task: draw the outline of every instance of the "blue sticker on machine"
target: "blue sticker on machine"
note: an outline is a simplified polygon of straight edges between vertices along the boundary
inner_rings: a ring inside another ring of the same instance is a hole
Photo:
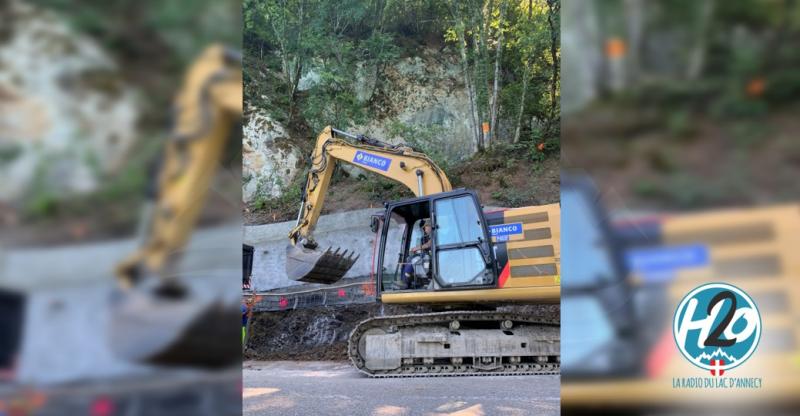
[[[639,249],[630,250],[626,255],[629,268],[634,271],[642,273],[667,272],[679,269],[701,267],[708,265],[709,261],[709,254],[708,249],[705,245],[699,244],[692,244],[692,245]]]
[[[510,235],[523,234],[522,223],[511,223],[509,224],[504,224],[494,225],[490,226],[490,232],[492,237],[496,238],[497,241],[508,241]]]
[[[353,162],[359,164],[377,169],[384,171],[388,171],[392,160],[391,159],[380,156],[362,151],[358,150],[356,153]]]

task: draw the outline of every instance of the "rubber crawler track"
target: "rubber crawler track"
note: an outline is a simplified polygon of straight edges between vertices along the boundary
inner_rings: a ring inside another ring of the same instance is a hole
[[[521,314],[490,311],[459,311],[455,312],[442,312],[419,314],[410,314],[371,318],[363,321],[354,328],[349,337],[348,346],[348,356],[355,367],[362,373],[375,378],[428,377],[487,376],[544,375],[560,375],[560,363],[530,364],[526,366],[505,364],[503,370],[494,370],[490,371],[475,369],[470,365],[462,363],[456,371],[456,366],[448,365],[435,365],[439,368],[436,372],[427,366],[417,365],[410,367],[402,367],[396,370],[373,372],[365,368],[364,359],[359,355],[358,345],[361,335],[368,330],[374,328],[381,328],[423,325],[427,324],[448,323],[453,320],[466,321],[492,321],[499,322],[506,320],[530,324],[559,326],[560,322],[556,320],[539,318]]]

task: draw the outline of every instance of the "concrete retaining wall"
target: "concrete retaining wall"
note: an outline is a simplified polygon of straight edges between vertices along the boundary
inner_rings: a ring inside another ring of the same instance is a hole
[[[357,278],[369,276],[371,271],[375,235],[370,229],[371,216],[381,211],[374,209],[365,209],[321,216],[313,235],[323,250],[330,246],[355,251],[359,258],[344,278]],[[304,283],[290,280],[285,273],[287,237],[288,233],[296,225],[295,221],[280,223],[245,227],[243,242],[255,247],[251,280],[252,289],[263,291],[299,285]],[[397,253],[400,242],[399,238],[389,238],[389,253]],[[392,255],[385,260],[390,263],[385,265],[388,271],[396,267],[397,259]]]

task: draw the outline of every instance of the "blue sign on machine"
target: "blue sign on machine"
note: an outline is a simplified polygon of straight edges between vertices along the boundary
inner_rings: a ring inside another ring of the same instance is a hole
[[[671,280],[674,276],[674,272],[680,269],[703,267],[708,265],[710,257],[707,246],[700,244],[666,247],[637,249],[630,250],[626,254],[628,266],[633,271],[639,273],[647,280]]]
[[[490,232],[492,237],[493,237],[498,241],[508,241],[510,236],[519,234],[523,234],[522,223],[511,223],[509,224],[505,224],[493,225],[489,226]]]
[[[353,162],[359,164],[377,169],[384,171],[388,171],[391,163],[391,159],[369,153],[360,150],[356,152]]]

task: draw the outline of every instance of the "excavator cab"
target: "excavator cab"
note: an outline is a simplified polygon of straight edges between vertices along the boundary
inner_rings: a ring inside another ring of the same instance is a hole
[[[466,190],[456,190],[387,204],[383,220],[377,268],[381,292],[455,290],[464,288],[493,287],[496,282],[495,262],[489,236],[476,194]],[[429,248],[412,252],[412,247],[420,247],[428,238],[431,242]],[[431,228],[430,236],[426,236],[424,229],[429,224]]]

